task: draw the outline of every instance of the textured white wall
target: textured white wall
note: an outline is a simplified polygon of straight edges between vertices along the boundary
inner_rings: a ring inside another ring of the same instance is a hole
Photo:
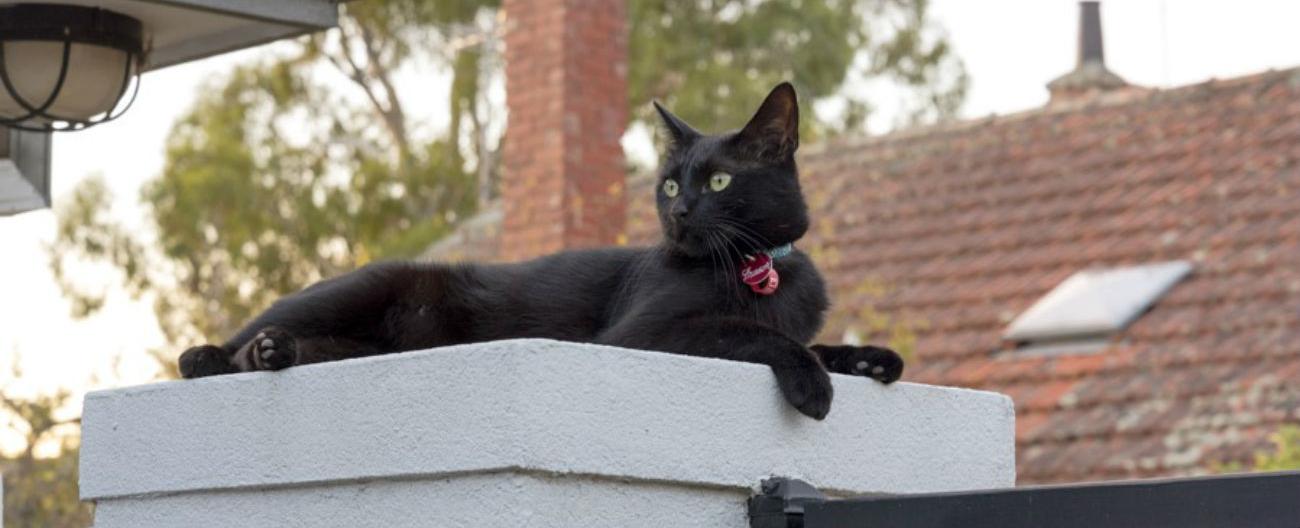
[[[772,474],[800,477],[831,493],[946,491],[1014,485],[1014,420],[1010,399],[992,393],[900,383],[887,387],[863,378],[835,376],[836,398],[830,416],[822,423],[803,417],[783,402],[769,368],[757,365],[542,340],[515,340],[430,350],[295,368],[276,373],[256,373],[159,384],[93,393],[85,401],[81,458],[82,498],[98,501],[96,526],[230,526],[236,518],[242,526],[418,526],[440,512],[455,526],[570,526],[578,517],[599,525],[744,526],[744,499],[761,478]],[[696,523],[664,517],[697,510]]]
[[[749,492],[741,490],[685,487],[671,484],[592,479],[588,477],[506,473],[466,474],[455,478],[379,481],[267,490],[245,490],[101,501],[96,509],[96,527],[145,527],[226,528],[250,526],[286,528],[359,527],[586,527],[657,528],[674,527],[747,528],[745,502]]]

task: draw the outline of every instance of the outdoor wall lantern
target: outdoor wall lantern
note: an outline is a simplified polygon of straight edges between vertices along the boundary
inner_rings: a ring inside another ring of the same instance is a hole
[[[146,52],[141,22],[134,18],[97,7],[54,4],[19,4],[0,6],[0,113],[0,125],[39,132],[79,130],[116,119],[131,106],[139,89],[139,76]]]
[[[140,88],[142,74],[337,26],[340,0],[0,0],[0,217],[49,206],[53,132],[80,130],[113,120],[128,110],[141,89],[141,101],[149,102],[148,87]],[[178,94],[162,94],[153,101],[165,100]]]

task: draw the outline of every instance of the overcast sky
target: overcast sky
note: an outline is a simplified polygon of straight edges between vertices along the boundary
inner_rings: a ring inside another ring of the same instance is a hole
[[[79,391],[88,385],[93,374],[111,378],[110,366],[115,356],[124,357],[125,379],[105,380],[114,385],[137,383],[148,377],[143,351],[162,342],[148,302],[132,302],[119,293],[112,296],[105,313],[85,321],[74,321],[49,272],[43,245],[52,239],[56,223],[48,210],[0,218],[0,361],[6,363],[15,354],[21,354],[26,378],[18,384],[0,371],[0,386],[23,394],[63,386]],[[1294,26],[1300,18],[1300,2],[1285,0],[1114,0],[1102,3],[1107,65],[1135,85],[1170,87],[1300,65],[1300,33]],[[968,117],[1019,112],[1040,106],[1047,101],[1046,83],[1074,65],[1078,5],[1072,0],[933,0],[933,13],[948,33],[971,76],[971,89],[963,114]],[[116,213],[136,224],[141,212],[135,202],[140,184],[160,173],[165,135],[174,120],[190,105],[197,87],[239,64],[269,51],[264,47],[146,74],[138,102],[121,120],[89,131],[55,136],[53,189],[56,200],[88,175],[102,173],[117,196]],[[442,101],[444,96],[426,91],[428,101]],[[435,111],[413,103],[412,113]]]

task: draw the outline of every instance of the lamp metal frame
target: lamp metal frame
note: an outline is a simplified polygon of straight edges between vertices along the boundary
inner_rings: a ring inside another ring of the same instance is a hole
[[[138,94],[140,83],[139,75],[146,54],[141,21],[137,19],[100,8],[57,4],[14,4],[0,7],[0,66],[0,84],[25,113],[17,116],[0,116],[0,126],[37,132],[72,131],[81,130],[116,119],[132,106]],[[127,54],[120,88],[112,108],[89,119],[79,119],[56,115],[48,112],[61,94],[67,78],[73,44],[89,44],[118,50]],[[19,94],[11,78],[5,55],[5,44],[13,41],[49,41],[62,43],[62,60],[55,87],[43,102],[35,103],[27,100]],[[122,99],[130,86],[132,93],[125,106],[121,105]]]

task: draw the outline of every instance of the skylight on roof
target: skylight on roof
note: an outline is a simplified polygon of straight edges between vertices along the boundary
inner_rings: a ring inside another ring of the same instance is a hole
[[[1019,342],[1055,342],[1078,339],[1094,339],[1114,334],[1125,328],[1165,294],[1172,287],[1191,272],[1192,264],[1186,261],[1174,261],[1163,263],[1107,269],[1080,271],[1069,277],[1012,322],[1004,335],[1006,339]]]

